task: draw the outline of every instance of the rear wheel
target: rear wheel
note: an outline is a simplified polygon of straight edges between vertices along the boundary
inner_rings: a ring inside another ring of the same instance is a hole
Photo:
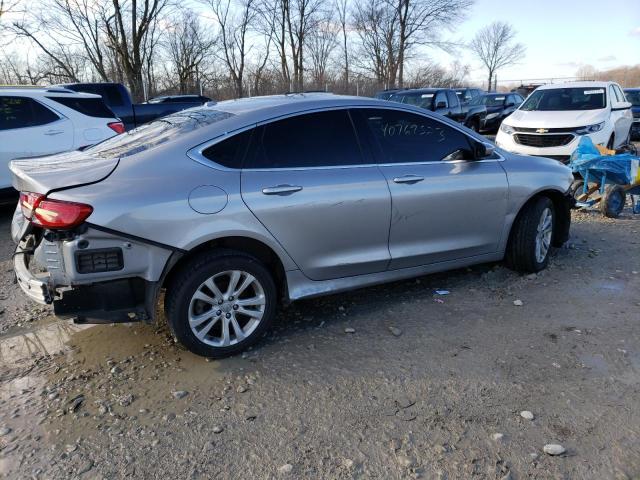
[[[604,193],[600,201],[600,209],[603,215],[610,218],[617,218],[623,210],[626,202],[626,194],[623,188],[619,185],[606,185]]]
[[[607,144],[607,148],[610,150],[613,150],[614,148],[615,141],[615,137],[614,133],[612,133]]]
[[[555,219],[555,211],[552,201],[547,197],[539,197],[526,205],[513,226],[505,258],[507,265],[511,268],[520,272],[535,273],[545,268],[548,264],[553,238],[553,230]]]
[[[187,349],[198,355],[214,358],[222,358],[239,353],[258,341],[272,322],[275,315],[277,296],[275,284],[271,275],[264,265],[255,258],[236,252],[208,252],[195,258],[179,271],[167,290],[165,308],[170,328],[175,336]]]

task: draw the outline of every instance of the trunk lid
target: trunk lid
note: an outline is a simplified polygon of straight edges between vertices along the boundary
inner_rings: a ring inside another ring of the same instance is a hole
[[[13,174],[13,185],[16,190],[24,192],[32,192],[46,194],[55,190],[61,190],[102,181],[108,177],[115,169],[119,163],[119,158],[100,158],[81,151],[73,151],[53,155],[13,160],[10,164],[10,169]]]

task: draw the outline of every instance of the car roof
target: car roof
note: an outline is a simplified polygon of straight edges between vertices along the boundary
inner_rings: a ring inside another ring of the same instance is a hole
[[[452,89],[444,88],[417,88],[413,89],[406,89],[396,92],[397,94],[416,93],[433,93],[444,90],[450,90]]]
[[[551,89],[572,88],[604,88],[617,83],[613,82],[591,81],[581,81],[579,82],[569,82],[553,84],[547,84],[539,86],[536,90],[547,90]]]
[[[630,88],[625,88],[624,90],[625,92],[629,91],[631,92],[640,91],[640,87],[634,87]]]
[[[82,92],[77,92],[61,87],[44,87],[6,86],[2,86],[0,89],[0,95],[16,95],[41,98],[41,97],[80,98],[101,98],[101,96]]]
[[[331,109],[367,107],[376,108],[392,108],[398,110],[410,111],[425,116],[435,116],[440,121],[453,125],[457,123],[419,107],[368,97],[348,96],[325,93],[302,93],[243,98],[218,102],[208,102],[203,105],[169,115],[164,119],[169,119],[173,115],[180,116],[194,114],[204,111],[228,113],[232,115],[222,121],[215,122],[210,125],[185,134],[176,142],[189,148],[195,145],[208,141],[217,136],[224,135],[246,127],[274,120],[292,115],[296,115]]]

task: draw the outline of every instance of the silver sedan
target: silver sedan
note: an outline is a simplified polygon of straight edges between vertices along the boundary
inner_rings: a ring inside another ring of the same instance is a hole
[[[83,322],[154,321],[160,291],[165,290],[165,312],[173,333],[192,353],[221,358],[239,352],[260,339],[276,315],[276,304],[481,263],[505,260],[512,269],[533,273],[546,267],[551,251],[569,238],[571,200],[567,193],[572,180],[571,170],[551,159],[510,155],[468,129],[422,109],[371,99],[322,94],[300,94],[245,99],[211,104],[175,114],[116,137],[84,151],[13,162],[14,185],[22,194],[12,227],[17,249],[13,264],[22,290],[35,301],[52,304],[57,315]]]

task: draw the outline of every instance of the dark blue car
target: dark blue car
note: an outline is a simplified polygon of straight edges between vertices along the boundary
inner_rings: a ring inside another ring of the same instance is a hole
[[[624,92],[627,99],[632,105],[632,110],[634,119],[631,130],[631,140],[640,140],[640,88],[631,88],[629,89],[625,89]]]

